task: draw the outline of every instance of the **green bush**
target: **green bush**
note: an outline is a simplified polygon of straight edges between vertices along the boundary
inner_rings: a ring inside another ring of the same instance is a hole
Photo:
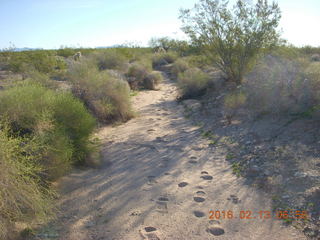
[[[255,4],[247,1],[237,1],[233,7],[229,6],[229,1],[209,0],[201,0],[195,5],[193,9],[182,9],[180,12],[180,18],[183,24],[182,30],[189,36],[194,45],[198,45],[217,68],[223,72],[229,81],[235,82],[238,85],[242,84],[243,76],[250,71],[259,57],[266,51],[271,49],[279,43],[280,34],[277,29],[281,18],[281,12],[277,3],[273,2],[269,4],[268,1],[259,1]]]
[[[50,178],[59,177],[54,174],[50,174],[50,169],[58,168],[61,173],[57,174],[60,176],[70,167],[71,162],[76,163],[82,163],[85,159],[85,157],[88,152],[87,145],[89,136],[95,125],[95,121],[86,110],[82,103],[76,99],[69,93],[56,92],[45,88],[39,84],[31,83],[16,86],[1,92],[0,93],[0,117],[7,119],[13,131],[22,136],[36,136],[39,141],[45,146],[44,150],[47,154],[47,161],[43,163],[47,168],[47,173]]]
[[[52,201],[54,194],[51,190],[44,186],[43,182],[38,175],[42,168],[36,163],[39,161],[37,153],[39,149],[39,146],[29,139],[23,138],[13,138],[9,136],[7,128],[2,124],[0,127],[0,163],[1,167],[0,182],[0,239],[10,239],[14,228],[14,222],[19,221],[23,221],[27,223],[34,222],[41,222],[47,220],[53,216],[53,206]]]
[[[69,77],[73,85],[73,91],[76,96],[83,100],[86,105],[99,120],[103,122],[108,122],[118,120],[126,121],[133,116],[130,103],[130,89],[128,83],[107,71],[99,71],[91,61],[87,60],[73,65],[69,71]]]
[[[197,68],[191,68],[180,74],[178,76],[178,83],[182,97],[183,98],[191,98],[199,96],[204,94],[209,86],[210,81],[209,83],[210,78],[208,74]]]

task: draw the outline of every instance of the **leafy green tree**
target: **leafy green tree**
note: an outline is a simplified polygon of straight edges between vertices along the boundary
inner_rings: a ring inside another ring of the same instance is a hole
[[[255,5],[244,0],[238,0],[233,8],[229,8],[227,0],[201,0],[193,9],[182,9],[180,13],[180,18],[183,24],[182,30],[189,36],[194,45],[198,45],[209,58],[220,70],[224,72],[228,79],[238,84],[241,84],[244,74],[250,70],[258,56],[263,52],[277,45],[279,41],[279,33],[277,29],[281,17],[281,13],[278,4],[274,2],[270,5],[267,0],[258,0]]]

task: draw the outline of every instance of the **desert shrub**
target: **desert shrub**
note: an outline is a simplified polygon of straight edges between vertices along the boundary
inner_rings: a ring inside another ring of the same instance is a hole
[[[29,83],[35,83],[39,85],[41,85],[47,88],[54,89],[58,88],[57,87],[57,82],[53,80],[52,81],[48,75],[37,71],[33,69],[29,69],[25,71],[23,75],[24,75],[24,82]]]
[[[307,45],[308,46],[304,46],[299,49],[300,52],[306,55],[319,54],[320,54],[320,47],[315,47]]]
[[[311,56],[311,60],[316,62],[320,62],[320,54],[312,54]]]
[[[53,216],[53,208],[52,199],[54,195],[53,192],[42,184],[42,181],[39,176],[39,171],[41,171],[41,167],[36,163],[39,161],[37,153],[39,148],[39,146],[29,139],[23,138],[14,138],[9,136],[8,129],[2,124],[0,127],[0,163],[1,167],[0,182],[0,239],[10,239],[14,228],[14,222],[19,221],[23,221],[27,223],[34,222],[39,222],[47,220]]]
[[[91,61],[84,61],[74,64],[69,71],[69,77],[73,84],[73,91],[76,96],[83,100],[86,105],[99,120],[103,122],[108,122],[118,120],[126,121],[132,117],[132,113],[129,96],[130,96],[130,89],[127,82],[115,76],[114,74],[107,71],[100,71],[93,65]]]
[[[131,63],[134,64],[142,66],[148,71],[152,71],[153,70],[152,63],[152,55],[151,54],[145,55],[141,58],[136,60]]]
[[[156,89],[156,85],[160,83],[163,79],[162,74],[156,71],[152,71],[152,69],[148,63],[151,63],[147,60],[147,64],[144,64],[139,61],[137,61],[130,66],[128,71],[126,75],[130,86],[130,88],[135,90],[141,88],[152,90]]]
[[[178,53],[180,57],[181,56],[185,56],[191,53],[192,51],[191,47],[187,41],[172,39],[167,37],[164,37],[160,38],[154,38],[150,39],[149,44],[149,45],[153,50],[154,52],[158,50],[159,48],[163,49],[167,51],[170,50]]]
[[[153,58],[152,59],[152,65],[154,69],[156,69],[161,66],[164,65],[173,63],[178,57],[177,53],[176,53],[172,51],[167,51],[169,52],[159,53],[154,54]]]
[[[240,92],[234,92],[229,94],[224,97],[224,107],[230,109],[236,109],[244,105],[246,101],[246,95],[244,93]]]
[[[255,3],[248,1],[238,0],[233,7],[230,7],[228,1],[213,0],[201,0],[191,9],[182,9],[180,15],[183,25],[182,30],[187,34],[194,45],[198,45],[217,68],[223,72],[228,78],[231,81],[241,84],[243,77],[254,65],[260,54],[273,47],[278,44],[280,35],[277,29],[281,18],[281,14],[280,9],[277,3],[273,2],[269,4],[268,1],[258,1]]]
[[[63,45],[61,48],[57,50],[57,55],[63,57],[67,58],[72,56],[77,52],[79,51],[76,49],[71,48],[67,47],[63,47]]]
[[[145,66],[141,64],[137,63],[133,63],[129,68],[129,69],[126,75],[130,78],[130,77],[135,78],[135,81],[140,82],[142,82],[145,77],[149,72],[150,70]]]
[[[172,76],[172,77],[177,78],[179,74],[184,72],[188,69],[190,68],[190,64],[184,59],[180,58],[176,60],[173,64],[171,72]]]
[[[147,74],[144,79],[143,82],[143,84],[144,88],[152,90],[155,90],[157,85],[161,82],[163,81],[163,77],[161,73],[162,72],[154,71],[152,72]]]
[[[180,74],[178,76],[178,83],[182,97],[183,98],[191,98],[199,96],[204,94],[209,85],[209,79],[210,81],[209,75],[204,72],[200,69],[196,68],[191,68]]]
[[[191,55],[185,58],[185,59],[188,63],[191,66],[203,69],[204,68],[207,66],[211,66],[212,65],[210,61],[206,56],[202,55]]]
[[[116,53],[121,55],[126,58],[129,62],[131,62],[143,59],[147,56],[151,54],[152,52],[150,48],[131,47],[126,46],[122,46],[117,48],[109,49],[109,51],[116,51]]]
[[[27,70],[25,69],[31,68],[35,69],[37,71],[43,73],[49,73],[66,68],[66,63],[60,58],[56,57],[53,53],[54,52],[46,51],[42,51],[38,50],[40,51],[20,52],[12,53],[12,54],[9,59],[9,69],[13,71],[14,72],[23,72]]]
[[[235,115],[236,115],[240,108],[245,106],[246,101],[247,97],[246,96],[243,92],[239,91],[236,90],[228,94],[224,97],[224,112],[225,116],[229,122],[230,124],[231,122],[231,118]]]
[[[97,62],[97,63],[99,70],[114,69],[122,71],[126,71],[128,60],[121,54],[117,53],[117,51],[115,50],[107,50],[109,51],[97,52],[93,54],[92,55]]]
[[[51,178],[59,177],[52,172],[59,170],[59,176],[69,169],[71,163],[83,163],[88,152],[87,145],[89,136],[95,125],[95,121],[87,111],[81,102],[75,98],[69,93],[57,92],[47,89],[39,84],[31,83],[28,84],[21,84],[1,92],[0,95],[0,117],[7,119],[13,131],[20,136],[35,136],[41,143],[44,147],[42,151],[46,152],[43,164],[46,168],[46,174]]]
[[[265,113],[282,114],[302,112],[315,105],[318,101],[317,99],[319,95],[318,87],[319,79],[319,72],[318,67],[311,65],[307,59],[290,60],[279,57],[269,55],[246,77],[246,81],[244,85],[245,90],[248,96],[248,100],[247,102],[251,110],[256,113]]]
[[[306,65],[308,66],[304,66],[303,71],[303,73],[305,77],[305,81],[307,81],[310,89],[311,91],[311,98],[313,102],[312,104],[315,105],[319,103],[320,103],[320,63],[318,62],[313,62],[308,64]]]
[[[285,58],[288,59],[293,60],[297,58],[301,57],[301,53],[296,47],[292,46],[289,46],[285,45],[283,46],[279,46],[274,49],[271,54],[274,56],[277,56],[281,58]]]

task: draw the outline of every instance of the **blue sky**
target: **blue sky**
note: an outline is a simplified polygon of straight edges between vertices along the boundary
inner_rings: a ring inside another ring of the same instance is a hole
[[[59,48],[61,45],[75,47],[87,47],[106,46],[128,42],[133,42],[145,45],[151,37],[169,36],[181,38],[184,34],[180,31],[179,8],[191,8],[198,0],[163,0],[159,1],[147,0],[0,0],[0,49],[9,47],[11,41],[17,47]],[[320,33],[319,29],[320,17],[320,0],[278,0],[282,13],[281,27],[283,31],[283,37],[296,45],[307,45],[320,46]]]

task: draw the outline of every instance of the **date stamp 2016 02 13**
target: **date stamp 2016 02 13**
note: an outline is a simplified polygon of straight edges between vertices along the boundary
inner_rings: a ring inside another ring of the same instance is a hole
[[[244,219],[248,220],[253,219],[272,219],[270,218],[279,219],[307,219],[309,218],[308,213],[307,211],[293,210],[279,210],[274,212],[270,211],[257,211],[243,210],[236,212],[235,212],[231,210],[210,210],[209,213],[209,218],[210,220],[219,219]]]

